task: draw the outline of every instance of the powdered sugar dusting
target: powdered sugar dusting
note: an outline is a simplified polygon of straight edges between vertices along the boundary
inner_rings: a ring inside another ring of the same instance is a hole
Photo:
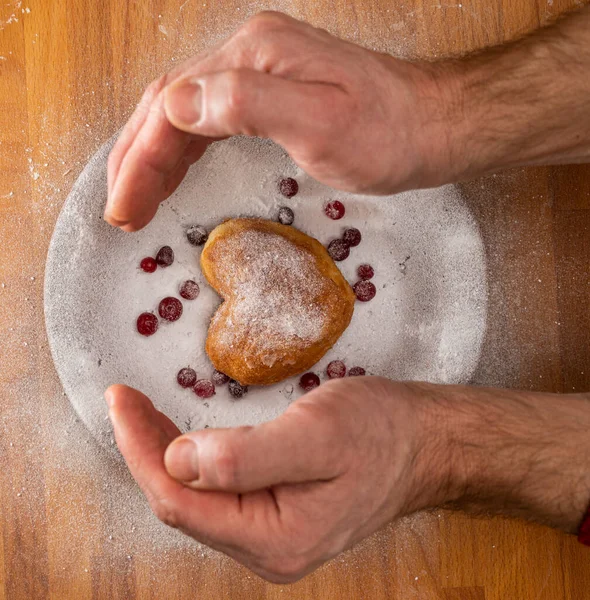
[[[163,204],[151,225],[132,236],[108,226],[102,219],[103,206],[96,198],[106,198],[106,163],[109,145],[99,152],[82,175],[59,218],[49,254],[46,275],[46,312],[48,332],[57,369],[72,403],[87,426],[106,448],[112,448],[112,434],[102,394],[109,384],[121,382],[142,390],[185,431],[210,426],[226,427],[263,422],[274,418],[301,394],[296,378],[266,388],[255,387],[238,403],[224,386],[206,403],[176,384],[178,369],[191,366],[202,379],[214,374],[204,348],[210,321],[221,300],[204,278],[199,267],[201,247],[192,246],[186,238],[186,228],[198,223],[210,231],[227,218],[244,216],[274,219],[285,199],[277,188],[281,177],[294,176],[300,185],[299,193],[288,201],[295,214],[294,226],[326,245],[350,226],[362,231],[362,243],[338,266],[349,283],[357,281],[357,267],[365,262],[374,266],[377,295],[368,303],[357,303],[350,327],[313,370],[325,377],[326,364],[335,359],[344,360],[347,366],[362,366],[368,374],[451,383],[468,381],[477,363],[485,327],[486,309],[485,261],[479,231],[454,187],[401,194],[389,199],[336,192],[311,179],[297,168],[281,148],[268,141],[236,138],[212,145],[170,200]],[[134,326],[139,313],[156,310],[162,298],[176,294],[180,284],[188,279],[196,281],[202,290],[196,300],[183,302],[183,316],[174,323],[162,321],[156,335],[143,338]],[[140,258],[153,255],[162,245],[169,245],[176,255],[173,265],[148,274],[138,268]],[[315,335],[312,312],[301,319],[275,325],[301,335]],[[346,216],[335,222],[324,215],[325,202],[337,198],[346,204]],[[252,242],[260,250],[261,240]]]
[[[265,232],[250,230],[217,242],[212,256],[219,260],[217,271],[223,285],[234,287],[236,294],[227,324],[219,341],[230,348],[245,336],[258,340],[257,353],[262,354],[264,364],[270,367],[278,360],[288,360],[282,349],[286,344],[301,341],[310,344],[320,340],[330,318],[327,309],[314,300],[325,291],[327,283],[316,268],[314,255],[300,248],[285,238]]]

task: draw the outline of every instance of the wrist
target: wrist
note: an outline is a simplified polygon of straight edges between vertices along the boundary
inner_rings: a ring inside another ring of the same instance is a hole
[[[412,454],[409,493],[402,514],[408,514],[421,510],[458,502],[464,497],[468,476],[463,460],[461,447],[458,443],[454,431],[455,424],[454,419],[453,403],[448,397],[448,387],[444,386],[412,382],[403,384],[408,388],[414,413],[414,442],[412,448]]]
[[[403,189],[415,189],[440,186],[460,180],[471,167],[471,162],[469,133],[465,123],[465,108],[463,100],[463,74],[456,61],[424,62],[407,62],[392,58],[390,64],[394,83],[391,103],[395,106],[406,106],[399,129],[402,136],[401,143],[408,149],[404,162],[409,166]],[[400,99],[398,89],[400,78],[404,81],[403,103]],[[395,180],[390,185],[395,188],[399,171],[399,164],[392,170]]]
[[[445,504],[470,511],[512,516],[538,521],[571,533],[576,532],[590,501],[590,397],[581,395],[560,395],[452,386],[442,391],[445,414],[447,455],[453,458],[448,475],[455,496]]]

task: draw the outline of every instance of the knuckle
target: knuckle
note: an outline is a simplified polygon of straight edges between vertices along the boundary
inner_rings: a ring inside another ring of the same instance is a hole
[[[155,498],[150,501],[150,505],[155,516],[163,523],[173,528],[178,528],[179,524],[176,512],[170,501],[166,498]]]
[[[245,22],[242,28],[244,33],[252,35],[259,35],[285,27],[289,21],[287,17],[281,13],[273,11],[262,11],[252,17]]]
[[[167,85],[169,80],[168,74],[166,73],[150,83],[147,87],[142,98],[142,102],[147,103],[151,103],[164,89]]]
[[[217,481],[220,487],[225,488],[231,488],[236,487],[239,483],[239,460],[237,451],[233,445],[226,441],[218,444],[215,454],[214,468]]]
[[[281,583],[292,583],[302,578],[305,574],[308,567],[308,560],[302,557],[283,557],[279,558],[274,558],[267,562],[265,569],[274,579]]]
[[[244,77],[240,70],[235,70],[233,71],[228,71],[226,75],[226,90],[227,110],[234,115],[239,115],[245,104],[246,100],[246,94],[244,84]]]
[[[332,153],[332,145],[329,136],[319,133],[317,135],[308,149],[308,160],[311,162],[320,164],[327,161],[330,157]]]

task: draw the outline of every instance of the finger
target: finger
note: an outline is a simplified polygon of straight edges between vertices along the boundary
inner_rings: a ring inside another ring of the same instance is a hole
[[[181,162],[185,151],[191,141],[191,135],[177,130],[168,122],[162,109],[162,97],[158,96],[153,102],[142,126],[135,136],[120,165],[118,173],[109,196],[105,210],[105,219],[112,224],[134,223],[149,213],[150,217],[155,213],[160,202],[165,199],[165,183],[169,176]]]
[[[298,82],[250,69],[236,69],[178,79],[164,90],[164,105],[168,119],[176,128],[201,136],[218,137],[244,134],[271,138],[283,145],[297,145],[298,140],[320,139],[330,130],[330,121],[338,118],[347,96],[343,90],[331,84]]]
[[[119,226],[128,231],[140,229],[152,219],[160,202],[168,197],[171,186],[165,183],[176,172],[183,158],[192,164],[202,156],[211,141],[186,135],[167,123],[160,95],[167,84],[189,73],[198,73],[228,64],[228,59],[236,60],[234,55],[223,50],[223,44],[219,44],[203,53],[186,61],[164,76],[150,84],[130,120],[123,130],[109,157],[108,174],[108,197],[104,218],[114,226]],[[148,148],[148,153],[144,154],[142,148]],[[148,193],[142,199],[145,188]],[[143,174],[148,178],[144,183]],[[123,177],[123,184],[119,185]]]
[[[255,427],[244,427],[233,429],[209,429],[190,433],[177,438],[168,448],[165,455],[165,466],[170,475],[195,489],[223,490],[243,493],[263,489],[281,484],[332,480],[346,471],[346,449],[341,448],[342,432],[337,432],[334,420],[318,418],[307,403],[300,408],[291,409],[275,420]]]
[[[119,172],[120,166],[123,159],[132,144],[134,139],[146,120],[152,102],[164,88],[166,84],[166,78],[162,77],[148,86],[134,112],[121,132],[109,156],[108,173],[108,192],[110,194]]]
[[[108,175],[108,192],[111,193],[118,176],[122,162],[149,115],[152,104],[167,85],[188,72],[192,72],[200,65],[207,66],[209,57],[219,51],[221,45],[217,45],[198,55],[189,59],[178,66],[169,73],[152,82],[146,89],[134,112],[121,132],[109,156]]]
[[[184,486],[169,476],[164,467],[163,458],[167,446],[180,432],[168,418],[156,410],[148,398],[134,389],[120,385],[110,387],[105,394],[109,408],[109,415],[113,424],[117,443],[131,473],[146,496],[156,515],[167,524],[187,530],[199,540],[218,548],[226,549],[226,544],[233,542],[235,532],[244,528],[240,518],[238,497],[232,494],[213,492],[196,492]]]

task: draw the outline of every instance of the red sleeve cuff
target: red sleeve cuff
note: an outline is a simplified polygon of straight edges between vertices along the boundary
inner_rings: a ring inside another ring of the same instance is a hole
[[[586,546],[590,547],[590,506],[586,512],[578,531],[578,541],[582,544]]]

